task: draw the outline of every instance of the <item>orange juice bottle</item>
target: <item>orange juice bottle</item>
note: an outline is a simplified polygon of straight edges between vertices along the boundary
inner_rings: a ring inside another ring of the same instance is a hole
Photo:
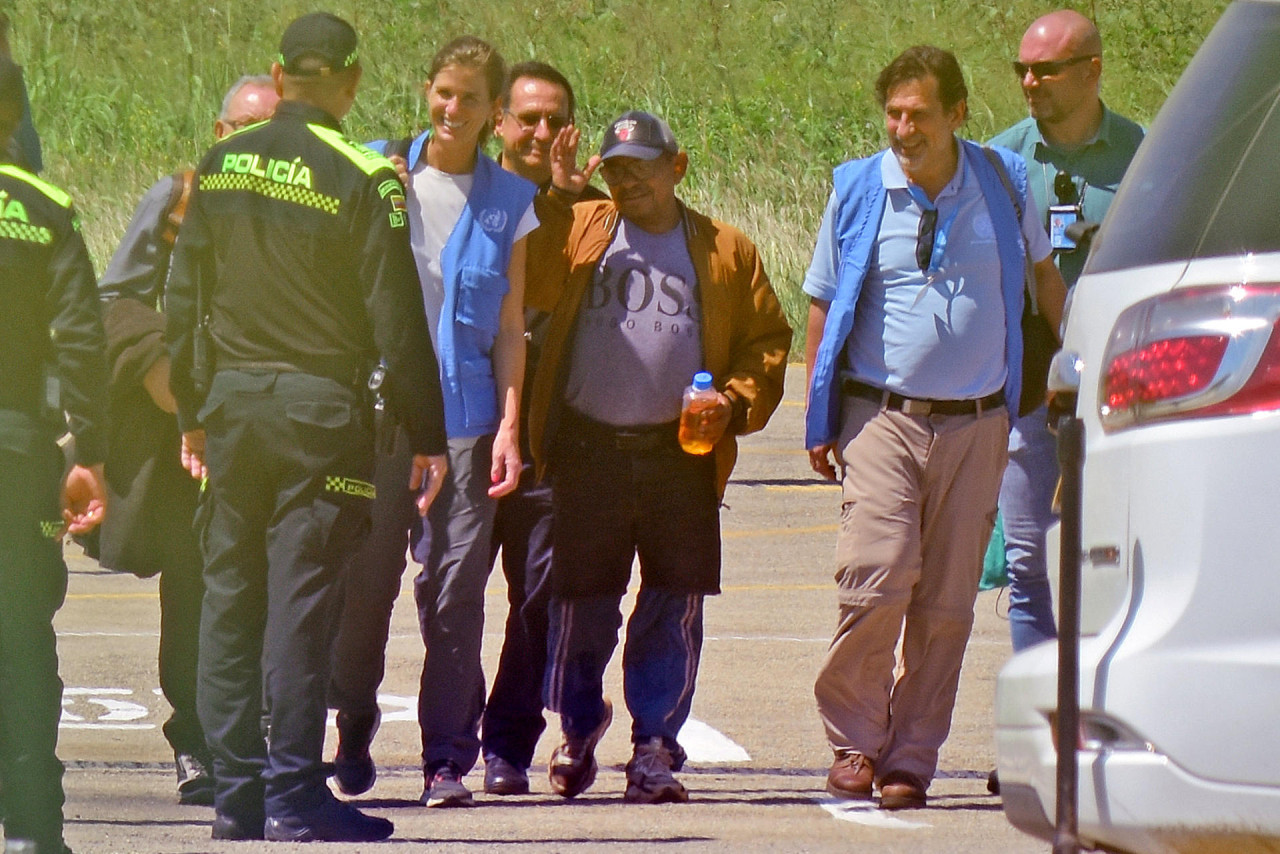
[[[717,404],[719,396],[714,388],[712,375],[706,371],[694,374],[692,385],[687,388],[684,393],[678,433],[679,443],[684,451],[691,454],[704,455],[712,450],[714,443],[697,438],[696,430],[705,414]]]

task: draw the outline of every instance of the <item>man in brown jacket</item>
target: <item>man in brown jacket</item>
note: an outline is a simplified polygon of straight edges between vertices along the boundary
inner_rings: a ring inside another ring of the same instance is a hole
[[[551,473],[553,518],[552,593],[546,696],[548,708],[560,713],[564,737],[548,763],[551,786],[566,798],[588,789],[596,776],[595,748],[612,717],[601,683],[621,625],[620,603],[638,552],[642,582],[628,627],[623,667],[625,700],[632,719],[633,756],[627,767],[626,800],[639,803],[684,802],[688,793],[674,777],[686,757],[676,738],[689,714],[701,647],[703,598],[719,592],[720,548],[718,505],[736,456],[736,436],[762,429],[780,400],[791,333],[753,244],[737,230],[685,208],[674,193],[689,164],[666,123],[651,114],[632,111],[612,122],[603,138],[599,169],[613,200],[575,205],[547,218],[530,239],[530,264],[546,272],[525,295],[530,306],[553,312],[532,390],[529,419],[532,449],[540,471]],[[715,445],[705,457],[683,452],[676,438],[683,391],[696,371],[712,373],[719,400],[694,429]],[[575,132],[567,127],[556,141],[553,157],[563,156]]]

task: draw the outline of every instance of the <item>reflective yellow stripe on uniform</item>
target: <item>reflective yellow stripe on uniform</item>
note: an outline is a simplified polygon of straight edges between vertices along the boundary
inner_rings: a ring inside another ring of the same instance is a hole
[[[325,491],[362,498],[373,499],[377,496],[374,484],[353,478],[341,476],[325,476]]]
[[[72,202],[71,197],[64,191],[26,171],[10,164],[0,165],[0,173],[28,184],[38,190],[61,207],[70,209]]]
[[[9,239],[49,246],[53,241],[53,234],[50,229],[39,226],[34,226],[24,222],[5,219],[0,219],[0,239]]]
[[[390,161],[382,155],[365,146],[354,144],[338,131],[316,124],[308,124],[308,128],[318,137],[347,158],[366,174],[371,176],[383,169],[395,169]]]
[[[257,175],[241,173],[216,173],[199,176],[199,186],[201,190],[210,192],[235,190],[251,192],[269,198],[315,208],[333,215],[339,214],[340,200],[301,186],[275,182]]]

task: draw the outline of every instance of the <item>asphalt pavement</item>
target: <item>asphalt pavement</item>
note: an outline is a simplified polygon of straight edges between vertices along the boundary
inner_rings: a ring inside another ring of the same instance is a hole
[[[191,852],[435,850],[523,852],[655,851],[704,852],[1040,852],[1049,847],[1012,829],[985,783],[993,764],[992,709],[996,673],[1010,652],[1002,598],[997,592],[980,594],[952,729],[926,809],[892,813],[836,802],[823,791],[830,756],[815,709],[811,686],[836,618],[832,567],[840,491],[813,476],[802,448],[803,367],[791,366],[786,399],[765,431],[745,439],[722,513],[724,548],[723,594],[707,601],[704,652],[691,723],[680,739],[691,757],[680,777],[691,793],[688,805],[637,806],[623,803],[624,766],[630,754],[627,716],[621,707],[620,646],[605,682],[619,712],[597,751],[602,770],[592,789],[570,802],[552,794],[544,774],[559,728],[552,714],[532,771],[532,795],[502,798],[482,794],[482,768],[473,769],[465,781],[477,794],[474,809],[428,810],[417,803],[423,788],[414,702],[423,653],[412,602],[412,563],[396,606],[381,701],[385,717],[372,749],[380,770],[376,786],[355,803],[396,823],[395,836],[383,844],[224,843],[210,840],[211,809],[177,805],[172,757],[160,729],[169,709],[159,691],[156,664],[159,617],[157,582],[102,570],[69,545],[70,586],[66,604],[56,619],[65,689],[59,753],[67,765],[66,840],[77,854]],[[484,654],[489,674],[496,663],[507,606],[501,571],[490,578]],[[331,727],[327,755],[334,751],[337,736]]]

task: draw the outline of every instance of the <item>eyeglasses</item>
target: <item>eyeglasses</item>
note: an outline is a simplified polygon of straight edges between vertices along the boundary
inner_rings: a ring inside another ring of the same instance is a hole
[[[922,211],[919,223],[915,256],[920,270],[927,273],[932,265],[932,257],[935,245],[936,229],[938,214],[938,209],[934,207],[926,207]]]
[[[1059,204],[1068,205],[1075,205],[1079,199],[1079,191],[1072,176],[1064,171],[1059,171],[1055,176],[1053,188]]]
[[[1058,75],[1068,67],[1097,58],[1097,54],[1079,56],[1063,60],[1025,63],[1016,60],[1011,63],[1011,67],[1019,79],[1024,78],[1029,70],[1034,78],[1039,79]]]
[[[631,159],[628,163],[623,163],[618,159],[604,160],[599,167],[599,172],[606,183],[612,184],[620,183],[628,179],[639,182],[649,180],[657,174],[662,161],[669,158],[661,157],[651,160]]]
[[[550,132],[557,133],[564,127],[570,123],[570,119],[563,115],[552,113],[526,112],[518,114],[504,108],[504,113],[514,119],[523,131],[535,130],[539,124],[545,121]]]

